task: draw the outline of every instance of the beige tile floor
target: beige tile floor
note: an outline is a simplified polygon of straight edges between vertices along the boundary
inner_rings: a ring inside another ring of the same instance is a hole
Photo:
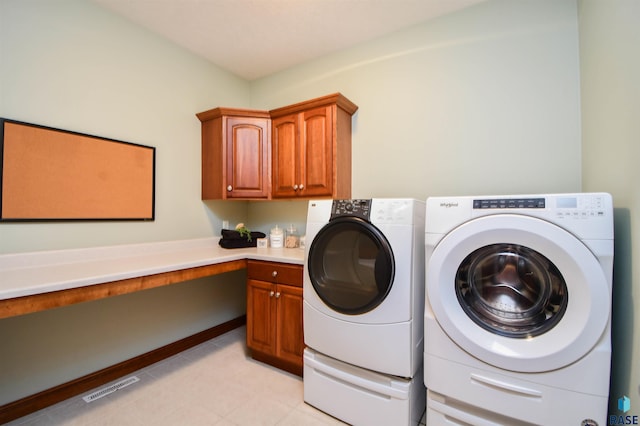
[[[88,392],[9,423],[9,425],[80,425],[84,426],[115,425],[119,426],[138,425],[186,425],[190,426],[209,425],[223,426],[240,425],[276,425],[283,426],[318,425],[344,425],[340,421],[304,403],[302,379],[251,359],[245,345],[245,328],[241,327],[125,377],[136,376],[140,381],[87,404],[81,397],[94,391]]]

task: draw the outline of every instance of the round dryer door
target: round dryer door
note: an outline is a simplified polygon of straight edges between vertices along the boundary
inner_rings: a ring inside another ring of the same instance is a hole
[[[320,299],[333,310],[342,314],[353,315],[362,314],[374,309],[386,298],[393,284],[395,264],[391,247],[384,235],[373,225],[357,217],[341,217],[330,222],[318,232],[310,247],[308,257],[308,271],[313,288]]]
[[[541,372],[563,367],[577,360],[589,352],[602,336],[610,316],[610,295],[606,277],[597,259],[583,243],[570,233],[548,222],[528,216],[504,214],[473,219],[450,232],[436,246],[429,260],[427,271],[427,287],[429,300],[437,321],[453,341],[473,356],[496,367],[519,372]]]

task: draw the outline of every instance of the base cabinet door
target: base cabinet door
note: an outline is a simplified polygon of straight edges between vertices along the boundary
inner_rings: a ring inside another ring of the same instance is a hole
[[[302,308],[303,301],[302,286],[302,266],[260,261],[249,261],[247,271],[247,345],[251,352],[253,358],[293,373],[302,376],[304,344]]]
[[[277,333],[276,356],[279,358],[291,363],[302,367],[302,361],[304,346],[302,313],[303,303],[302,288],[292,286],[278,285],[276,293],[277,300],[276,325]]]
[[[276,331],[273,325],[276,320],[276,305],[274,297],[275,291],[273,288],[273,284],[261,281],[253,280],[249,280],[247,287],[247,344],[252,349],[267,353],[275,353],[276,349]]]

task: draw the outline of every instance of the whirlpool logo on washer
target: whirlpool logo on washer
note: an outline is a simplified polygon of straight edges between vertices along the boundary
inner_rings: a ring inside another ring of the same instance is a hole
[[[459,205],[459,203],[457,202],[441,202],[440,205],[440,207],[449,208],[458,207]]]

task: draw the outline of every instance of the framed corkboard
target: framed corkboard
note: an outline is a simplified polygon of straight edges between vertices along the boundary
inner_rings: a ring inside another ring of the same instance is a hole
[[[154,220],[155,208],[155,148],[126,142],[0,118],[0,221],[110,220]]]

